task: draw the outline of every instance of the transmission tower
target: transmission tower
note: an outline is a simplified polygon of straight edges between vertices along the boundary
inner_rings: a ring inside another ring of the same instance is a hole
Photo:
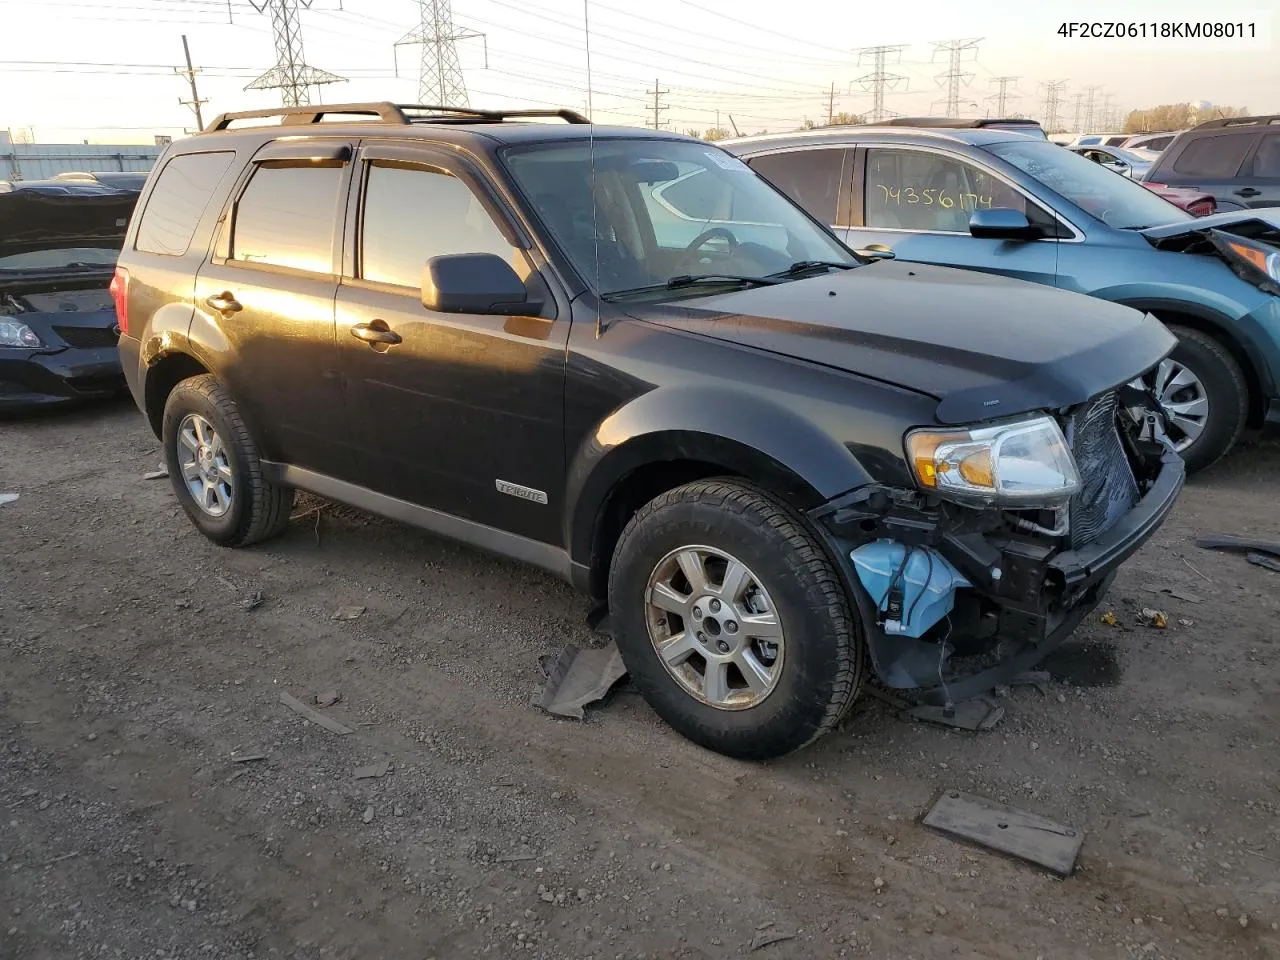
[[[886,72],[885,68],[888,57],[892,55],[900,60],[900,54],[905,45],[864,47],[856,51],[859,56],[858,62],[861,67],[867,58],[871,58],[872,71],[850,82],[850,90],[855,83],[859,85],[861,90],[872,92],[873,106],[867,117],[869,122],[876,123],[884,120],[889,114],[884,105],[885,89],[894,89],[902,82],[909,82],[906,76]]]
[[[1097,93],[1103,89],[1100,85],[1092,85],[1084,88],[1085,98],[1085,132],[1091,133],[1096,132],[1095,127],[1095,98]]]
[[[935,61],[939,53],[946,51],[949,55],[947,71],[936,76],[939,87],[945,83],[947,92],[946,101],[946,116],[952,119],[959,116],[960,87],[969,83],[973,75],[965,72],[961,69],[964,53],[972,49],[976,58],[976,48],[983,38],[971,38],[933,42]]]
[[[1061,94],[1068,84],[1068,80],[1062,79],[1039,84],[1045,91],[1044,105],[1045,115],[1044,129],[1050,133],[1058,131],[1059,125],[1059,108],[1061,104]]]
[[[305,8],[310,8],[312,0],[248,0],[258,13],[270,12],[274,44],[277,58],[276,65],[246,86],[245,90],[281,89],[284,106],[310,105],[309,86],[346,81],[341,77],[305,64],[298,6],[300,2]]]
[[[1083,127],[1083,104],[1084,96],[1081,92],[1074,95],[1074,113],[1073,132],[1079,134],[1084,132]]]
[[[1015,83],[1019,78],[1015,76],[1003,76],[994,78],[990,82],[998,85],[998,91],[984,99],[996,102],[996,117],[1007,117],[1007,107],[1009,100],[1019,99],[1016,94],[1011,96],[1008,91],[1009,86]]]
[[[653,90],[646,90],[646,94],[653,97],[653,106],[647,109],[653,112],[653,130],[661,129],[660,112],[668,110],[667,106],[661,104],[661,97],[669,93],[669,90],[661,89],[657,78],[655,78],[655,85]]]
[[[450,107],[469,107],[469,99],[456,45],[458,41],[482,37],[485,43],[485,58],[487,67],[487,40],[484,34],[465,29],[459,30],[453,25],[450,0],[419,0],[420,18],[418,26],[396,42],[395,46],[406,45],[421,45],[421,59],[419,81],[419,100],[422,104]]]

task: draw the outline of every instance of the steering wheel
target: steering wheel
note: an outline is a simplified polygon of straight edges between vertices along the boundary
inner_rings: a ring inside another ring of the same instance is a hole
[[[714,239],[723,239],[729,244],[729,253],[731,257],[739,246],[739,242],[732,232],[723,227],[713,227],[702,232],[688,245],[680,256],[680,263],[683,264],[694,256],[699,249]]]

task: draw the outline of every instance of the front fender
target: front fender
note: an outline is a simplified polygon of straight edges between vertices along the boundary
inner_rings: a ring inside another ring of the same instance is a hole
[[[575,561],[586,562],[590,557],[594,527],[611,490],[637,468],[657,462],[676,460],[708,462],[755,480],[794,500],[797,507],[804,510],[869,482],[869,473],[847,447],[797,412],[743,390],[712,385],[657,388],[626,403],[603,420],[574,453],[568,470],[566,492],[565,540]]]

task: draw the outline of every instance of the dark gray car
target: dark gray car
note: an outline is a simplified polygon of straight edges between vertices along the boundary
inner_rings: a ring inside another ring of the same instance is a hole
[[[1219,212],[1259,207],[1280,206],[1280,115],[1211,120],[1182,133],[1167,147],[1142,179],[1172,186],[1193,188],[1214,195]]]

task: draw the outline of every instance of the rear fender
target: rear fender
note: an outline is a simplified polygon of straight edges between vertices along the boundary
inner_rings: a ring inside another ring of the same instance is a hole
[[[611,491],[640,467],[664,461],[695,461],[723,467],[726,472],[746,477],[778,494],[799,510],[806,510],[870,481],[867,471],[844,445],[795,412],[743,391],[713,386],[691,386],[653,390],[627,403],[607,417],[576,451],[568,472],[566,490],[565,540],[575,563],[590,563],[595,528]]]

